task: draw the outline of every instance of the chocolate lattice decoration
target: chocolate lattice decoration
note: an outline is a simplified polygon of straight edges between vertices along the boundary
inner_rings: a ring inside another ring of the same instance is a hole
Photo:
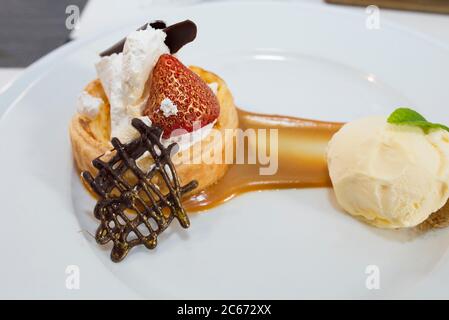
[[[94,210],[94,216],[101,221],[95,236],[97,243],[103,245],[113,241],[111,256],[112,261],[117,262],[123,260],[131,249],[138,245],[143,245],[149,249],[154,249],[157,245],[157,238],[171,223],[175,217],[183,228],[188,228],[190,224],[187,214],[182,206],[181,196],[197,187],[197,181],[192,181],[184,186],[180,185],[174,166],[169,157],[177,146],[175,142],[166,148],[161,144],[160,139],[162,132],[160,128],[147,126],[139,119],[132,119],[132,125],[141,134],[138,138],[127,144],[122,144],[117,138],[113,138],[111,142],[114,148],[110,160],[104,161],[99,157],[92,161],[93,166],[99,170],[95,178],[87,171],[83,172],[82,176],[99,198]],[[146,173],[135,162],[147,151],[154,161]],[[159,179],[159,184],[154,183],[154,179]],[[135,179],[134,183],[128,182]],[[132,175],[134,179],[128,178]]]

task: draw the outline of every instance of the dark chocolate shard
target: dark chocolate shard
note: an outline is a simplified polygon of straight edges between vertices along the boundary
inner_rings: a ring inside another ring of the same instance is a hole
[[[165,42],[169,49],[172,54],[177,52],[185,45],[193,41],[196,37],[197,33],[197,29],[196,24],[190,20],[186,20],[181,22],[174,24],[165,28],[164,31],[167,35]]]
[[[186,20],[172,25],[167,27],[164,22],[160,20],[156,20],[156,21],[149,23],[150,26],[156,29],[163,29],[167,36],[165,42],[169,49],[172,54],[177,52],[185,45],[191,42],[196,38],[197,32],[197,28],[194,22],[190,20]],[[100,53],[100,57],[108,56],[113,54],[122,52],[125,44],[126,38],[124,38],[106,50]],[[147,28],[148,24],[145,24],[137,30],[144,30]]]
[[[150,26],[155,29],[163,29],[167,27],[166,23],[164,21],[160,20],[156,20],[154,21],[149,23]],[[145,25],[141,27],[142,29],[140,30],[145,30],[147,28],[148,24],[145,24]]]
[[[149,249],[154,249],[157,245],[157,238],[176,218],[183,228],[189,228],[190,222],[181,202],[182,195],[197,187],[197,181],[192,181],[181,187],[174,165],[170,159],[173,149],[178,146],[174,143],[165,148],[160,141],[162,130],[157,127],[149,127],[139,119],[133,119],[132,125],[139,132],[140,136],[129,143],[123,145],[117,138],[113,138],[111,142],[114,148],[110,157],[106,162],[97,157],[92,163],[99,173],[94,177],[88,171],[82,172],[82,176],[85,181],[98,196],[98,201],[94,210],[94,215],[100,222],[95,238],[98,244],[103,245],[112,242],[111,260],[115,262],[122,261],[133,247],[142,245]],[[137,161],[144,153],[153,159],[154,163],[148,170],[144,171],[137,165]],[[133,177],[132,182],[128,177]]]

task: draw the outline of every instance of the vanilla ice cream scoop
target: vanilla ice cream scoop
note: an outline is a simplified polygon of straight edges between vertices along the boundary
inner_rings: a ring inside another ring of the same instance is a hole
[[[415,226],[422,222],[431,214],[437,211],[445,205],[449,197],[449,132],[442,129],[431,130],[427,135],[420,127],[394,125],[387,123],[386,117],[370,117],[347,123],[334,136],[329,143],[327,157],[330,176],[335,192],[338,203],[349,213],[363,218],[375,226],[387,228],[398,228]]]

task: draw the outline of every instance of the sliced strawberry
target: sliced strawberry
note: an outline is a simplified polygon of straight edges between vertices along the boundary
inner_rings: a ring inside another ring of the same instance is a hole
[[[189,132],[193,132],[194,122],[199,121],[202,127],[212,122],[218,118],[220,110],[219,102],[214,94],[207,84],[197,75],[181,63],[178,59],[173,56],[168,54],[164,54],[159,59],[153,70],[150,82],[149,98],[143,113],[149,117],[154,125],[160,126],[163,130],[163,137],[168,138],[174,129],[183,129]],[[166,103],[168,98],[177,108],[177,113],[167,116],[160,107],[162,102]]]

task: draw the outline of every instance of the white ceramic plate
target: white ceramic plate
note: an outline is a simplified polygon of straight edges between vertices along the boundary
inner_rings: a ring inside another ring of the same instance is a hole
[[[248,110],[330,120],[350,120],[364,115],[387,114],[400,105],[411,106],[440,122],[449,123],[447,108],[449,97],[449,49],[441,44],[382,20],[381,30],[367,30],[364,14],[351,14],[341,8],[269,3],[214,3],[164,12],[153,12],[109,34],[71,43],[58,49],[30,67],[0,98],[0,166],[1,170],[0,297],[119,298],[332,298],[449,297],[449,261],[446,256],[449,240],[449,229],[417,237],[408,232],[379,230],[362,224],[340,211],[329,189],[268,191],[243,195],[218,208],[191,217],[191,229],[183,230],[174,223],[153,252],[140,248],[132,251],[124,262],[117,264],[110,262],[108,249],[98,246],[89,234],[95,232],[96,222],[92,215],[94,202],[82,187],[74,169],[68,135],[68,124],[75,111],[75,99],[86,83],[96,76],[93,65],[97,53],[149,18],[160,18],[173,22],[188,18],[194,20],[199,28],[198,39],[179,53],[183,62],[198,65],[216,72],[227,81],[239,106]],[[74,264],[80,272],[80,290],[66,289],[66,267]],[[371,265],[378,266],[380,273],[380,290],[367,290],[367,267]]]

